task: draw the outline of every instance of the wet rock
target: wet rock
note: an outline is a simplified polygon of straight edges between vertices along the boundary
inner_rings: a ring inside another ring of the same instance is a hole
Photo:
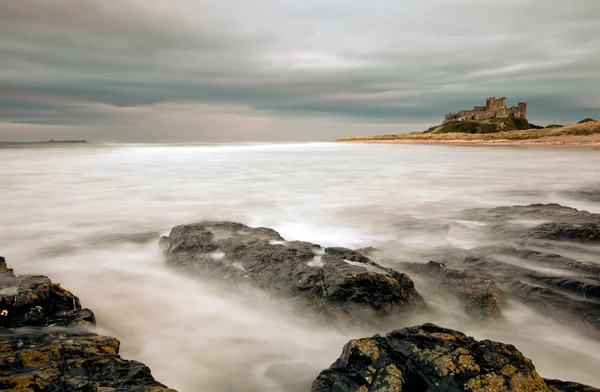
[[[91,392],[128,391],[165,392],[174,391],[155,381],[147,367],[139,362],[122,359],[118,354],[120,344],[118,340],[93,333],[90,328],[96,324],[92,310],[82,308],[78,298],[45,276],[33,275],[17,276],[7,266],[4,258],[0,256],[0,391],[87,391]]]
[[[556,392],[600,392],[600,389],[585,385],[573,382],[568,382],[552,379],[545,379],[546,384],[549,386],[551,391]]]
[[[226,222],[204,222],[174,227],[168,237],[163,237],[160,242],[164,250],[169,265],[185,269],[206,277],[214,277],[220,280],[240,282],[266,290],[272,293],[294,299],[296,304],[309,307],[329,316],[339,316],[371,322],[371,316],[386,316],[423,306],[424,301],[415,289],[412,280],[405,274],[380,266],[359,252],[343,248],[327,248],[323,250],[319,245],[303,242],[286,242],[276,231],[266,228],[252,228],[238,223]]]
[[[568,191],[562,193],[574,199],[590,201],[595,202],[600,202],[600,184],[595,186],[590,186],[579,189],[572,191]]]
[[[538,267],[561,270],[564,270],[564,274],[569,274],[578,273],[586,275],[600,277],[600,264],[588,262],[583,262],[555,253],[550,253],[524,248],[520,248],[504,246],[486,246],[477,248],[474,250],[480,257],[493,256],[495,255],[503,257],[507,257],[526,266],[534,268]]]
[[[480,274],[464,272],[448,268],[445,264],[430,261],[427,263],[399,263],[399,269],[414,273],[419,276],[423,277],[433,284],[459,298],[464,304],[466,313],[475,318],[480,320],[494,318],[501,316],[500,299],[501,295],[500,291],[494,282],[485,274]]]
[[[536,238],[556,240],[559,241],[574,241],[588,243],[600,242],[600,223],[589,222],[585,223],[575,223],[551,222],[539,225],[531,230],[531,236]]]
[[[95,325],[95,317],[90,309],[82,309],[79,299],[70,292],[55,284],[48,277],[36,275],[15,276],[12,270],[7,268],[4,259],[0,264],[0,328],[16,328],[28,326],[38,327],[56,325],[63,326],[86,325]]]
[[[585,223],[600,223],[600,215],[554,203],[548,204],[533,204],[525,206],[505,206],[493,208],[483,208],[469,209],[464,211],[459,214],[459,218],[472,220],[489,221],[524,220],[541,220],[555,222],[578,224]]]
[[[469,209],[459,214],[462,219],[476,220],[485,224],[481,229],[482,237],[497,244],[469,250],[473,254],[461,260],[452,259],[449,266],[455,269],[483,276],[489,276],[506,296],[516,298],[545,315],[563,323],[572,325],[596,337],[600,337],[600,265],[597,261],[600,254],[592,245],[600,243],[600,215],[557,204],[532,204],[525,206]],[[511,246],[497,245],[508,242]]]
[[[600,277],[592,274],[582,277],[565,275],[561,276],[551,275],[527,268],[525,264],[521,266],[511,263],[506,263],[488,253],[488,257],[471,257],[464,260],[463,267],[473,273],[484,273],[492,277],[501,291],[507,296],[517,298],[522,302],[541,312],[547,317],[551,317],[562,323],[571,325],[593,336],[600,337],[600,301],[597,296],[600,291]],[[550,265],[565,267],[572,263],[566,258],[557,258],[552,255]],[[533,254],[536,262],[536,267],[543,264],[544,254],[540,252],[529,253],[525,251],[525,255]],[[595,271],[593,267],[583,263],[574,265],[589,271]],[[520,251],[508,249],[509,254],[519,254]]]
[[[118,354],[120,343],[117,339],[83,332],[65,332],[23,331],[0,332],[0,390],[29,391],[117,391],[132,390],[162,392],[174,391],[155,381],[148,367],[141,363],[122,359]]]
[[[520,238],[546,239],[558,241],[569,241],[589,243],[595,243],[600,242],[600,215],[557,204],[534,204],[526,206],[516,206],[500,207],[488,209],[482,208],[466,210],[459,214],[460,218],[491,222],[494,223],[487,228],[496,236]],[[519,221],[539,222],[533,226],[520,224]]]
[[[432,324],[425,324],[420,326],[396,330],[383,337],[378,335],[368,338],[352,340],[345,346],[339,359],[334,362],[330,368],[322,371],[312,385],[312,392],[376,392],[393,391],[397,392],[430,391],[541,391],[566,390],[567,383],[549,380],[549,384],[537,373],[532,362],[512,345],[486,340],[478,341],[460,332],[439,327]]]

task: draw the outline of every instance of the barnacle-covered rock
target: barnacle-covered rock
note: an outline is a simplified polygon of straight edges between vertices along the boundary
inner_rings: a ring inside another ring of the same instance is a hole
[[[330,368],[322,371],[312,385],[312,392],[404,392],[427,391],[463,392],[506,391],[542,391],[546,392],[575,390],[569,388],[579,385],[555,380],[544,380],[537,372],[532,362],[512,345],[486,340],[478,341],[460,332],[439,327],[431,324],[396,330],[383,337],[378,335],[368,338],[353,340],[346,344],[339,359],[334,362]],[[580,389],[590,391],[599,391],[591,387],[581,386],[589,389]]]

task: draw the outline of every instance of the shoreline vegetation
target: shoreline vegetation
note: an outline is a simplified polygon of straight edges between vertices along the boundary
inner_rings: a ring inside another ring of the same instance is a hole
[[[589,118],[576,123],[564,126],[552,125],[541,127],[529,124],[514,124],[511,118],[480,121],[446,122],[422,132],[415,132],[404,134],[389,134],[370,136],[350,136],[337,139],[333,142],[381,143],[402,144],[442,144],[469,146],[515,146],[538,147],[578,147],[600,149],[600,121]]]

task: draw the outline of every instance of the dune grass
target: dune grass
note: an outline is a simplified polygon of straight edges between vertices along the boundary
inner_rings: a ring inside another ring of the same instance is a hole
[[[600,121],[593,120],[569,125],[558,128],[550,128],[519,130],[503,131],[494,133],[478,134],[456,132],[444,133],[432,133],[416,132],[405,134],[395,134],[368,136],[360,136],[344,137],[334,141],[358,141],[379,140],[383,141],[390,140],[424,140],[422,141],[450,140],[527,140],[570,135],[583,135],[600,134]]]

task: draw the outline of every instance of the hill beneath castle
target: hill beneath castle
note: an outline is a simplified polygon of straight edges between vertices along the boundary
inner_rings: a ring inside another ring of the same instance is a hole
[[[335,140],[337,142],[401,143],[408,144],[418,143],[425,144],[483,145],[497,146],[510,145],[538,146],[547,147],[583,147],[600,148],[600,121],[589,118],[576,123],[564,126],[558,125],[551,125],[543,127],[530,124],[527,119],[506,117],[481,120],[472,120],[464,121],[448,120],[423,132],[416,132],[405,134],[392,134],[369,136],[346,137]]]

